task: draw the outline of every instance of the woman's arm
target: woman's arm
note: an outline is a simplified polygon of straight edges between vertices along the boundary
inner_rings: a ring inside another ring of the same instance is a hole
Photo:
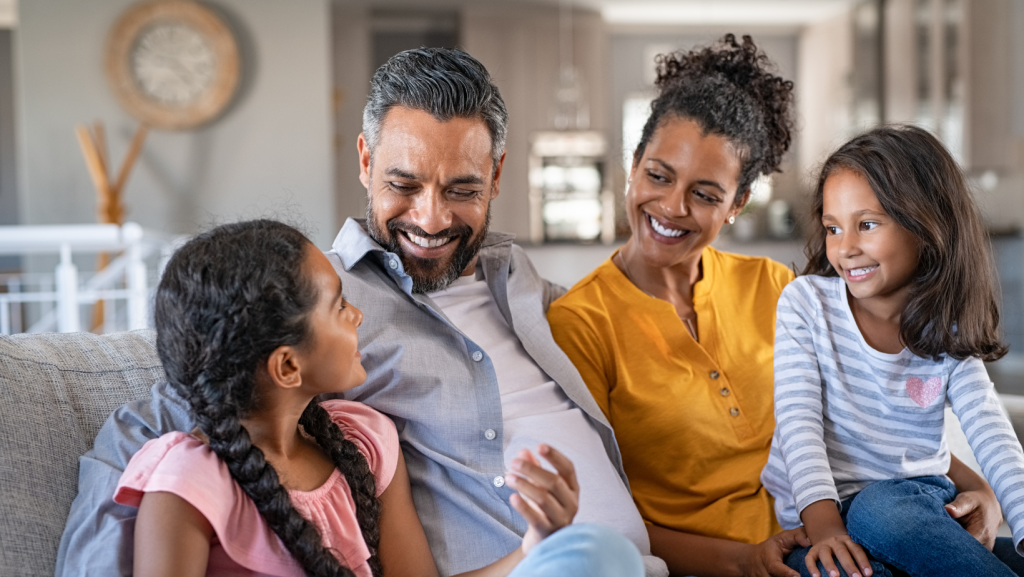
[[[192,576],[201,577],[206,574],[213,529],[206,517],[187,501],[175,494],[166,492],[145,493],[141,501],[135,526],[133,571],[135,576],[144,577],[188,577]]]
[[[663,527],[647,524],[652,554],[663,559],[673,575],[694,575],[702,577],[798,577],[799,573],[787,567],[783,561],[786,555],[798,547],[810,546],[803,528],[784,531],[759,544],[753,545],[715,538],[685,533]]]
[[[524,450],[513,462],[513,471],[506,476],[507,483],[520,493],[510,498],[511,505],[530,523],[522,545],[503,558],[483,568],[461,574],[462,577],[502,577],[508,574],[536,544],[552,533],[572,522],[578,506],[579,488],[572,463],[558,451],[546,445],[541,445],[538,452],[556,469],[556,474],[545,470],[533,455]],[[400,452],[398,466],[391,482],[381,495],[380,545],[379,553],[385,577],[436,577],[438,572],[413,502],[408,473],[404,459]]]

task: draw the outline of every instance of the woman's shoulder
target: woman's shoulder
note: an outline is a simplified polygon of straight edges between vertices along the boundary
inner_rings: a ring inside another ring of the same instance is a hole
[[[787,266],[768,257],[741,254],[723,251],[708,245],[701,258],[713,260],[717,269],[721,271],[723,277],[734,283],[748,287],[750,283],[768,280],[780,290],[795,278],[794,272]]]
[[[569,312],[579,315],[604,311],[613,302],[624,300],[621,290],[614,289],[621,282],[627,282],[610,257],[577,283],[562,296],[554,301],[549,308],[549,317],[558,316],[562,313]]]
[[[382,492],[390,483],[396,471],[400,448],[397,429],[393,421],[387,416],[360,402],[336,399],[320,403],[339,427],[347,439],[353,442],[365,457],[376,480],[378,494]]]

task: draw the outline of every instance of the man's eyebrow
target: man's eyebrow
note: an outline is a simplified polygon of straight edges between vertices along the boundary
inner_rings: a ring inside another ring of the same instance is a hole
[[[386,175],[391,176],[413,180],[418,180],[415,174],[407,172],[401,169],[396,167],[391,167],[393,168],[388,168],[385,172]]]
[[[454,177],[447,182],[447,185],[468,184],[482,185],[484,183],[483,179],[478,176],[474,175],[463,175]]]

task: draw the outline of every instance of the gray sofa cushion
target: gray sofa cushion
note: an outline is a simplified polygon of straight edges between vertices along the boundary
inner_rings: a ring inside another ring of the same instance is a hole
[[[101,335],[85,333],[0,336],[0,544],[0,575],[53,575],[55,558],[69,508],[77,493],[78,477],[78,458],[91,448],[97,432],[112,411],[127,402],[148,397],[153,384],[165,378],[155,351],[153,330]]]

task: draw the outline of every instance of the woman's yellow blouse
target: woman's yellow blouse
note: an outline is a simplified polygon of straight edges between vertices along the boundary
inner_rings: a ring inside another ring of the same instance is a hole
[[[794,278],[791,270],[769,259],[724,253],[708,246],[702,254],[703,277],[693,288],[700,343],[693,340],[671,303],[650,297],[633,285],[609,259],[550,306],[548,316],[555,340],[572,360],[614,429],[636,504],[646,522],[689,533],[757,544],[780,530],[773,513],[771,498],[758,479],[769,453],[774,426],[773,399],[773,348],[777,301],[784,286]]]

